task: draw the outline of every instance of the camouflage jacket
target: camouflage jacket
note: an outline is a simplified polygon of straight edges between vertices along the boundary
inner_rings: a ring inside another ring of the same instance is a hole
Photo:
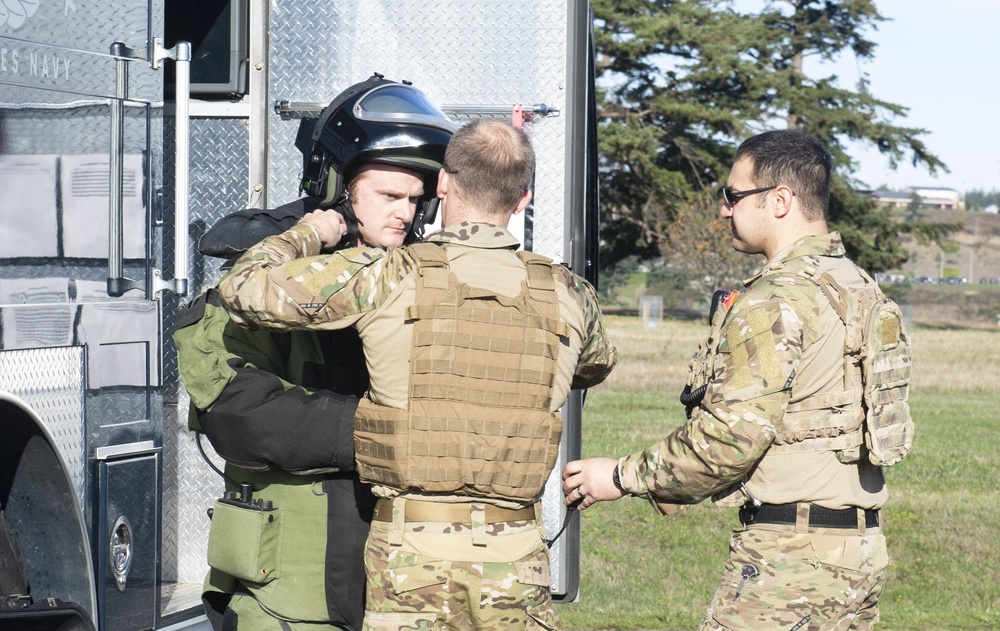
[[[353,248],[322,256],[317,231],[308,225],[299,225],[278,236],[271,237],[246,252],[219,285],[221,299],[234,320],[246,326],[283,330],[306,329],[334,329],[353,326],[361,332],[372,380],[371,399],[379,404],[406,408],[406,384],[387,378],[386,366],[397,363],[409,351],[408,327],[372,322],[381,319],[388,304],[407,300],[400,295],[413,288],[416,263],[407,248]],[[559,319],[569,321],[574,339],[561,362],[565,392],[553,394],[560,406],[569,387],[584,388],[598,384],[609,374],[617,359],[616,349],[607,338],[593,286],[557,264],[552,267],[562,307]],[[521,289],[516,270],[525,271],[514,255],[519,243],[505,228],[483,223],[466,223],[448,227],[425,237],[426,241],[441,244],[448,254],[454,272],[473,285],[500,285],[515,293]]]
[[[714,344],[714,357],[704,398],[691,412],[691,418],[656,445],[620,459],[620,479],[627,492],[661,502],[687,504],[699,502],[748,477],[752,471],[756,480],[790,401],[797,404],[828,389],[843,386],[843,327],[816,285],[798,274],[808,266],[833,270],[847,278],[860,276],[847,258],[839,234],[831,233],[803,238],[776,255],[757,275],[743,282],[747,286],[725,316]],[[864,505],[868,500],[857,497],[858,467],[848,470],[831,454],[803,454],[797,464],[820,468],[836,480],[851,505]],[[801,470],[783,476],[773,475],[768,479],[800,477],[795,485],[788,482],[774,495],[790,501],[810,501],[816,497],[793,497],[791,486],[805,486],[803,479],[815,472]],[[778,503],[772,497],[760,500]]]

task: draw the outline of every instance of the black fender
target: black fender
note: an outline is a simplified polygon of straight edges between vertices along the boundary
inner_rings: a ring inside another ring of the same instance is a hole
[[[6,523],[10,550],[19,550],[22,571],[30,590],[32,606],[25,601],[13,609],[0,608],[0,631],[11,629],[27,630],[64,628],[60,626],[44,626],[59,621],[72,631],[93,629],[97,609],[94,573],[88,536],[81,509],[65,463],[50,433],[41,420],[22,399],[0,390],[0,496],[0,504]]]

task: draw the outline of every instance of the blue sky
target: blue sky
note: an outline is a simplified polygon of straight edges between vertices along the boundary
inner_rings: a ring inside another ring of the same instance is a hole
[[[916,185],[954,188],[960,191],[1000,189],[1000,36],[1000,0],[875,0],[879,13],[893,21],[883,22],[869,37],[878,44],[873,59],[859,64],[850,51],[828,72],[839,76],[843,86],[857,86],[858,68],[868,76],[870,92],[877,98],[910,108],[907,117],[894,120],[895,125],[926,129],[929,133],[923,137],[926,147],[949,167],[950,172],[931,176],[925,168],[914,168],[905,162],[894,173],[877,151],[858,148],[851,153],[860,164],[858,178],[873,188],[884,184],[895,189]]]

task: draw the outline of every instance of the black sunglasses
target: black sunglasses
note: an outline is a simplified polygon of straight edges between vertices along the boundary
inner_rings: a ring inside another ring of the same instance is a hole
[[[777,184],[776,186],[771,186],[742,191],[736,191],[727,186],[722,188],[722,195],[724,203],[727,207],[732,207],[745,197],[761,193],[777,188]]]

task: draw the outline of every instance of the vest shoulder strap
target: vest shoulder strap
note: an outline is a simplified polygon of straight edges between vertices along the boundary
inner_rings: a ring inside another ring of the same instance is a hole
[[[568,327],[563,323],[559,321],[559,313],[558,298],[555,292],[555,285],[552,268],[553,263],[550,258],[532,252],[518,251],[517,255],[525,266],[527,271],[526,284],[528,295],[535,303],[545,317],[552,321],[559,335],[564,336],[568,335]]]
[[[451,286],[451,274],[447,254],[441,246],[435,243],[423,242],[408,246],[408,250],[415,258],[418,266],[417,277],[417,295],[418,305],[426,305],[435,304]],[[416,304],[410,309],[419,309]]]
[[[821,272],[814,267],[809,266],[799,271],[799,275],[808,279],[818,286],[824,294],[842,321],[846,326],[849,316],[848,311],[847,290],[840,284],[827,272]]]
[[[552,261],[548,258],[532,252],[518,251],[517,255],[527,269],[527,285],[532,299],[550,302],[555,301],[554,290],[554,283],[552,275]]]
[[[422,242],[409,245],[407,248],[417,261],[419,266],[442,267],[448,267],[448,261],[447,256],[444,250],[440,245],[429,242]]]

